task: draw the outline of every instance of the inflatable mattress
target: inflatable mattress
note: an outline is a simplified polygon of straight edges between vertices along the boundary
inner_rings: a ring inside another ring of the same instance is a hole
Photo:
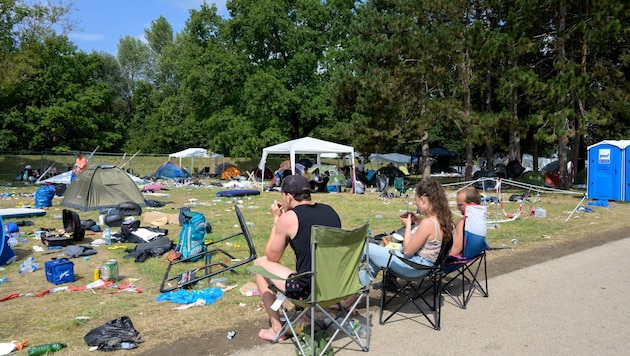
[[[232,190],[225,190],[217,192],[216,195],[218,197],[236,197],[252,195],[257,195],[261,194],[259,190],[245,189],[234,189]]]

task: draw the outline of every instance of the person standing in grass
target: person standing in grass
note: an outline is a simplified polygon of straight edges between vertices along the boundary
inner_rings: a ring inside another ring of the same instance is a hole
[[[71,177],[71,181],[72,181],[81,173],[88,167],[87,159],[83,156],[81,151],[78,151],[77,154]]]
[[[333,208],[327,205],[313,202],[311,198],[311,189],[308,179],[299,175],[289,175],[282,181],[281,190],[281,202],[274,201],[270,207],[273,220],[269,238],[265,248],[265,256],[260,257],[254,261],[254,265],[263,267],[269,272],[283,278],[289,278],[295,275],[309,271],[311,267],[311,226],[318,225],[341,228],[341,221],[339,216]],[[262,276],[256,274],[256,284],[266,310],[270,319],[270,328],[260,330],[258,336],[265,340],[273,340],[281,329],[282,325],[279,312],[270,308],[276,297],[274,293],[269,287],[269,282]],[[308,298],[311,292],[310,276],[291,281],[279,280],[271,280],[275,287],[291,299],[304,300]],[[288,245],[295,254],[295,268],[282,265],[280,261]]]

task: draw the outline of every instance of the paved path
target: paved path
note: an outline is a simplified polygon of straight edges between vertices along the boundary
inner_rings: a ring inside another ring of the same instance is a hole
[[[619,355],[627,353],[627,343],[630,339],[630,237],[493,278],[489,280],[489,298],[483,298],[476,295],[470,301],[466,310],[459,309],[446,297],[442,312],[442,329],[436,332],[423,321],[401,320],[394,317],[384,325],[378,325],[378,315],[373,313],[373,333],[369,353],[359,352],[353,344],[339,351],[336,355],[392,355],[397,354],[442,355]],[[266,345],[235,353],[239,355],[295,355],[293,344],[289,341],[275,345]],[[334,344],[338,346],[348,344],[342,339]]]

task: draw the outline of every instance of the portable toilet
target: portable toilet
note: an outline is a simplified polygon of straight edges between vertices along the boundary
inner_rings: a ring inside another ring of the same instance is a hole
[[[630,152],[627,151],[630,144],[630,140],[606,140],[587,147],[588,160],[587,181],[587,195],[588,199],[597,199],[619,201],[626,201],[630,200]]]

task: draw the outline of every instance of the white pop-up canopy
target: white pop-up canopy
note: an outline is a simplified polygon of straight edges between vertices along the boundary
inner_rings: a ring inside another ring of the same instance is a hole
[[[292,173],[295,174],[296,154],[317,154],[317,165],[321,164],[320,158],[322,154],[340,154],[349,153],[351,158],[352,173],[354,177],[354,147],[343,145],[310,137],[304,137],[264,148],[263,151],[261,160],[258,168],[264,171],[268,154],[286,155],[290,157],[291,167]]]
[[[209,158],[207,150],[202,148],[189,148],[169,155],[169,160],[172,158],[179,158],[179,166],[182,167],[182,158],[191,158],[191,164],[189,172],[192,174],[194,166],[194,158]]]

